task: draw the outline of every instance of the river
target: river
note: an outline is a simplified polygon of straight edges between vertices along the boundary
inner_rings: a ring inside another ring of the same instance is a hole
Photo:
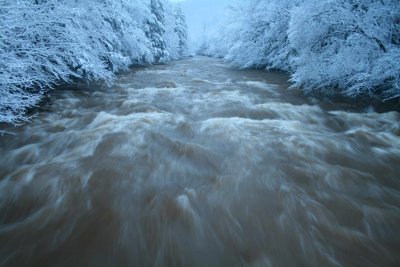
[[[373,105],[306,97],[288,88],[287,75],[259,70],[235,70],[218,59],[194,57],[164,65],[139,68],[119,75],[111,88],[95,85],[65,88],[52,92],[30,123],[14,127],[2,125],[1,131],[13,133],[0,136],[0,266],[64,267],[79,266],[92,267],[119,266],[266,266],[270,267],[301,266],[400,266],[400,113]]]

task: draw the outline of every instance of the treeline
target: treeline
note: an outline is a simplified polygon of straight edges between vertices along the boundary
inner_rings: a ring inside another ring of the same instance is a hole
[[[319,91],[325,94],[339,93],[351,96],[370,95],[384,99],[400,97],[400,5],[399,0],[251,0],[234,5],[230,10],[230,17],[213,34],[207,35],[199,51],[202,54],[223,57],[239,67],[255,67],[288,71],[291,75],[293,86],[311,92]]]
[[[0,0],[0,122],[12,123],[25,119],[24,114],[28,108],[36,105],[46,91],[58,83],[79,80],[89,81],[96,80],[111,81],[115,72],[138,64],[161,63],[184,56],[187,52],[187,29],[184,15],[179,7],[173,6],[166,0],[6,0]]]

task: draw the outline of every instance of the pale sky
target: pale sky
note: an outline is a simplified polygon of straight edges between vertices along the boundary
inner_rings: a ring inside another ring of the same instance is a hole
[[[201,39],[205,31],[211,30],[225,14],[225,7],[233,0],[169,0],[174,3],[179,2],[185,14],[189,30],[189,35],[190,43],[192,47],[196,45]]]

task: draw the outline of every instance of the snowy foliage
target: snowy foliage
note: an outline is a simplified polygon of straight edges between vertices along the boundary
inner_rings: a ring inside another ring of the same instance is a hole
[[[289,40],[292,47],[296,52],[297,56],[293,57],[292,62],[295,71],[293,78],[294,84],[309,88],[323,88],[334,87],[343,90],[346,94],[353,95],[364,93],[371,94],[382,93],[384,97],[392,97],[400,94],[400,48],[399,44],[400,6],[397,0],[393,1],[364,0],[360,1],[339,0],[335,1],[318,1],[314,0],[293,9],[290,23]],[[304,31],[304,27],[310,27],[313,31]]]
[[[0,122],[14,123],[27,118],[23,115],[27,109],[37,104],[46,90],[61,82],[71,82],[79,79],[87,81],[96,80],[111,81],[115,72],[139,64],[163,62],[170,60],[170,49],[177,59],[181,54],[173,52],[180,49],[179,40],[186,42],[174,29],[185,22],[175,20],[175,9],[165,0],[0,0]],[[167,35],[165,28],[171,29]]]
[[[167,50],[167,46],[165,38],[166,34],[165,23],[166,21],[164,13],[164,6],[161,0],[150,0],[150,8],[151,12],[149,17],[146,22],[147,25],[146,30],[146,36],[150,41],[152,45],[151,47],[151,51],[154,57],[155,62],[160,63],[166,63],[169,59],[169,54]]]
[[[383,98],[400,97],[400,6],[398,0],[263,0],[250,0],[245,3],[237,4],[231,10],[231,17],[224,24],[220,26],[218,31],[205,37],[199,53],[223,57],[234,64],[243,67],[259,67],[289,71],[292,75],[293,86],[309,91],[320,90],[326,93],[339,92],[350,96],[367,95],[378,95]]]
[[[175,23],[174,32],[178,38],[177,41],[178,41],[177,46],[178,51],[177,52],[178,56],[182,57],[187,55],[188,53],[188,46],[187,42],[188,36],[188,30],[185,16],[180,6],[177,6],[174,11],[174,15]]]

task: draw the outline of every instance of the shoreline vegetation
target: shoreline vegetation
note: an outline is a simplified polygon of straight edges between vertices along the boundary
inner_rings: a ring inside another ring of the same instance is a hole
[[[14,123],[26,120],[25,114],[28,109],[37,105],[47,91],[59,84],[70,83],[77,80],[86,82],[95,81],[103,81],[110,84],[116,72],[126,70],[130,67],[143,64],[164,63],[187,55],[187,27],[185,17],[179,6],[173,5],[167,0],[50,0],[26,0],[16,1],[2,0],[0,8],[0,122]]]
[[[244,68],[254,67],[287,71],[291,76],[292,87],[299,88],[307,93],[329,95],[337,93],[351,97],[369,96],[379,98],[383,101],[393,99],[399,99],[400,95],[400,6],[397,0],[340,0],[336,1],[324,0],[250,0],[232,5],[227,11],[228,16],[216,29],[205,37],[199,50],[199,54],[221,57],[237,67]]]

